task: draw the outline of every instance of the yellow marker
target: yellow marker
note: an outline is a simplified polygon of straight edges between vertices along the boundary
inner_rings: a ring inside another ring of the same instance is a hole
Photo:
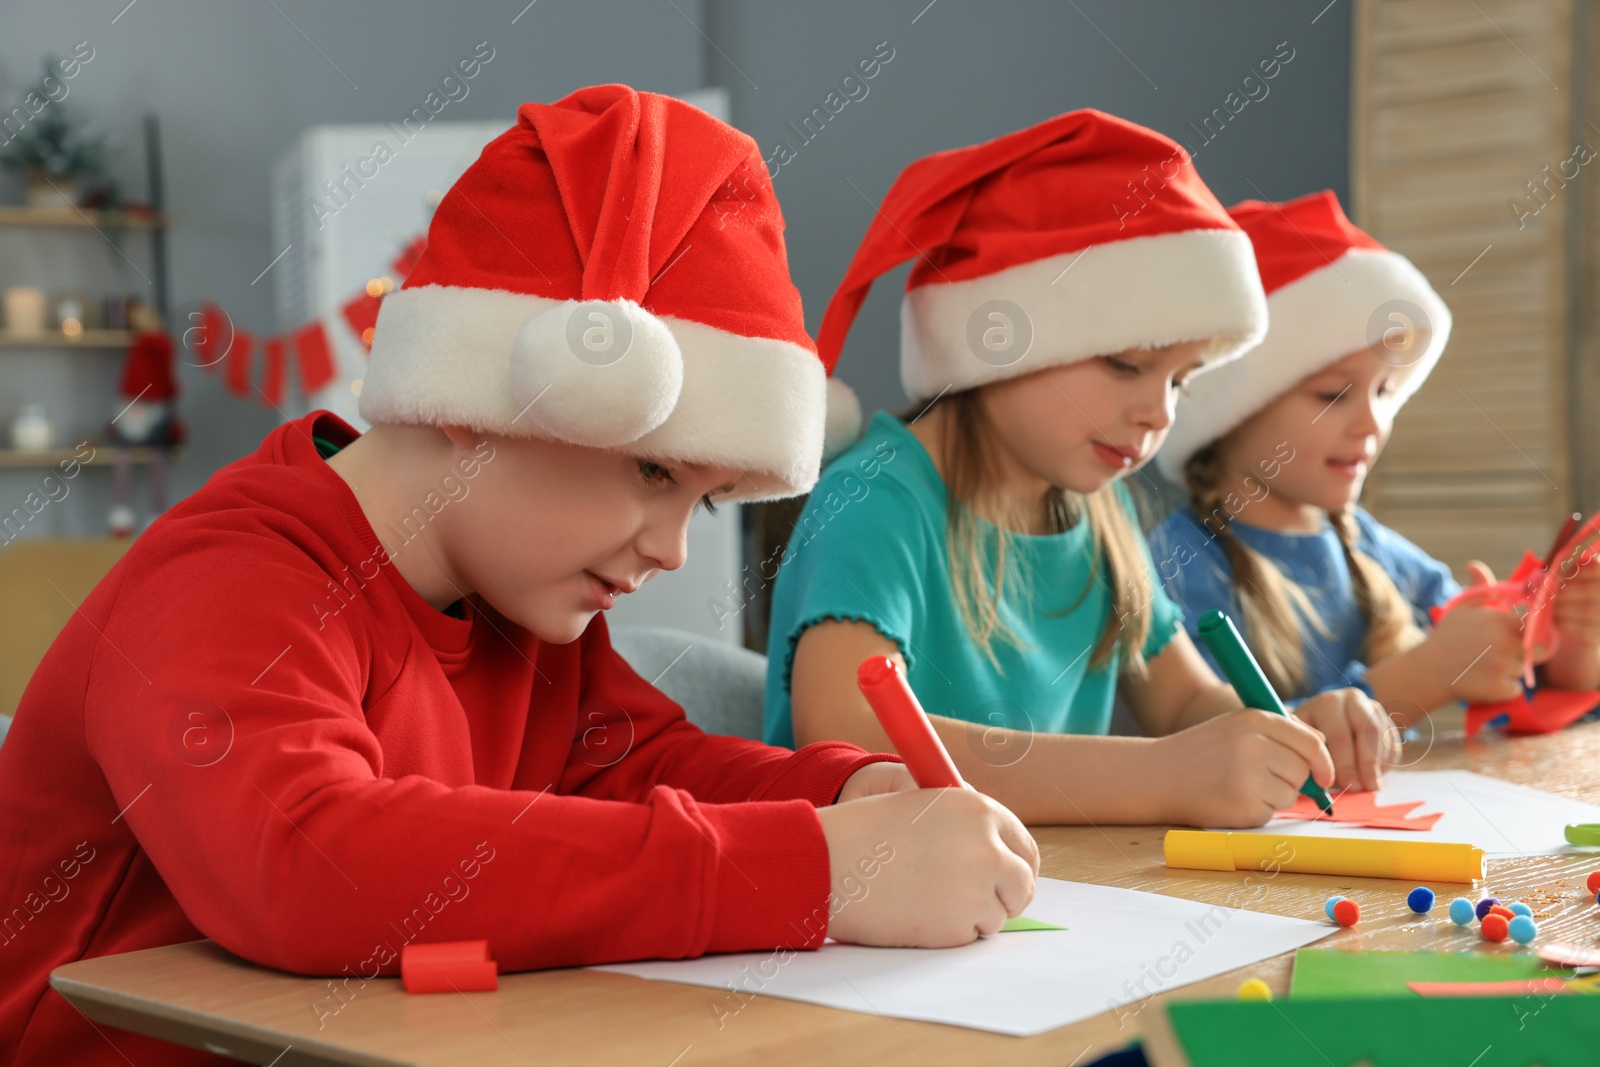
[[[1438,842],[1182,830],[1167,831],[1162,849],[1168,868],[1223,871],[1281,870],[1296,873],[1389,878],[1418,882],[1445,882],[1470,883],[1485,876],[1485,850],[1466,844]]]

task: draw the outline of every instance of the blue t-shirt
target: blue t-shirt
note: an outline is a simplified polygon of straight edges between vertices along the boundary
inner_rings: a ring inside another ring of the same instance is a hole
[[[879,411],[857,443],[828,466],[806,504],[784,556],[774,592],[769,641],[764,738],[770,744],[794,745],[789,686],[795,647],[806,628],[824,620],[865,621],[896,644],[907,665],[909,681],[927,712],[992,726],[1051,733],[1107,734],[1120,664],[1116,658],[1092,671],[1087,665],[1110,615],[1111,593],[1105,565],[1095,567],[1092,529],[1085,518],[1063,533],[1043,535],[1008,534],[1008,569],[1014,560],[1029,579],[1030,597],[1006,595],[998,610],[1024,647],[997,640],[992,644],[999,670],[972,640],[957,608],[947,555],[947,489],[933,461],[916,437],[895,416]],[[1149,636],[1143,650],[1146,657],[1157,656],[1182,623],[1177,610],[1153,578]],[[998,528],[982,523],[992,549]],[[1132,513],[1131,498],[1119,483],[1119,496]]]
[[[1282,696],[1297,700],[1331,689],[1352,686],[1366,688],[1366,664],[1360,659],[1367,632],[1355,600],[1349,568],[1337,533],[1328,521],[1318,533],[1280,532],[1234,522],[1230,529],[1241,543],[1273,561],[1285,575],[1302,587],[1330,633],[1326,638],[1307,623],[1304,644],[1307,684],[1303,692]],[[1231,567],[1219,542],[1190,506],[1175,511],[1149,535],[1149,544],[1161,582],[1183,611],[1193,638],[1215,670],[1216,664],[1197,636],[1197,621],[1210,609],[1226,610],[1248,642]],[[1446,602],[1460,590],[1448,568],[1398,533],[1378,523],[1369,513],[1357,508],[1358,547],[1390,575],[1405,600],[1412,605],[1418,626],[1431,628],[1429,610]]]

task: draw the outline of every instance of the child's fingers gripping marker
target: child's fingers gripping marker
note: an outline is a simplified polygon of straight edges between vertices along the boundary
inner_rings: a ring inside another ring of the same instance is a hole
[[[1458,897],[1451,901],[1449,908],[1450,919],[1459,926],[1466,926],[1472,923],[1475,917],[1474,907],[1471,901]]]
[[[897,662],[887,656],[877,655],[864,660],[858,667],[858,687],[871,706],[882,727],[920,788],[963,788],[964,782]]]
[[[1411,911],[1418,914],[1426,914],[1432,910],[1435,902],[1435,894],[1430,888],[1418,886],[1407,895],[1407,904]]]
[[[1359,905],[1355,901],[1348,899],[1341,899],[1333,906],[1333,917],[1335,922],[1344,927],[1352,927],[1359,921],[1360,915]]]

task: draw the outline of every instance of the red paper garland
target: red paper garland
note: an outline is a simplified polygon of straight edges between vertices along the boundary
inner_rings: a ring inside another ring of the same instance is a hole
[[[338,374],[331,340],[321,320],[314,320],[283,336],[262,339],[262,381],[256,389],[264,403],[277,408],[286,396],[287,354],[293,347],[299,391],[308,397],[334,380]],[[185,332],[181,343],[193,353],[201,367],[209,372],[223,366],[223,385],[235,395],[248,396],[254,384],[256,337],[233,326],[231,317],[216,303],[207,303],[200,312],[198,324]],[[364,289],[341,307],[342,317],[366,352],[370,347],[382,297]],[[401,282],[411,272],[426,246],[425,235],[411,240],[391,264],[391,269]]]

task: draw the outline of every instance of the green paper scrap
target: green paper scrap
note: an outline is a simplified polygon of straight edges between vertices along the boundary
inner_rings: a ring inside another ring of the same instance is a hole
[[[1533,955],[1466,951],[1454,952],[1354,951],[1303,948],[1296,951],[1290,990],[1290,998],[1336,998],[1393,996],[1420,997],[1406,986],[1408,982],[1488,982],[1550,977],[1570,977],[1573,971],[1549,967]]]
[[[1474,1067],[1521,1067],[1535,1063],[1550,1067],[1594,1067],[1596,1048],[1600,1048],[1600,1013],[1587,996],[1432,998],[1409,998],[1311,999],[1264,1002],[1239,1001],[1174,1001],[1164,1006],[1174,1035],[1193,1067],[1302,1067],[1306,1065],[1408,1067],[1420,1064],[1470,1064]]]
[[[1066,930],[1066,927],[1051,924],[1025,916],[1020,916],[1007,920],[1000,932],[1013,932],[1059,930]]]

